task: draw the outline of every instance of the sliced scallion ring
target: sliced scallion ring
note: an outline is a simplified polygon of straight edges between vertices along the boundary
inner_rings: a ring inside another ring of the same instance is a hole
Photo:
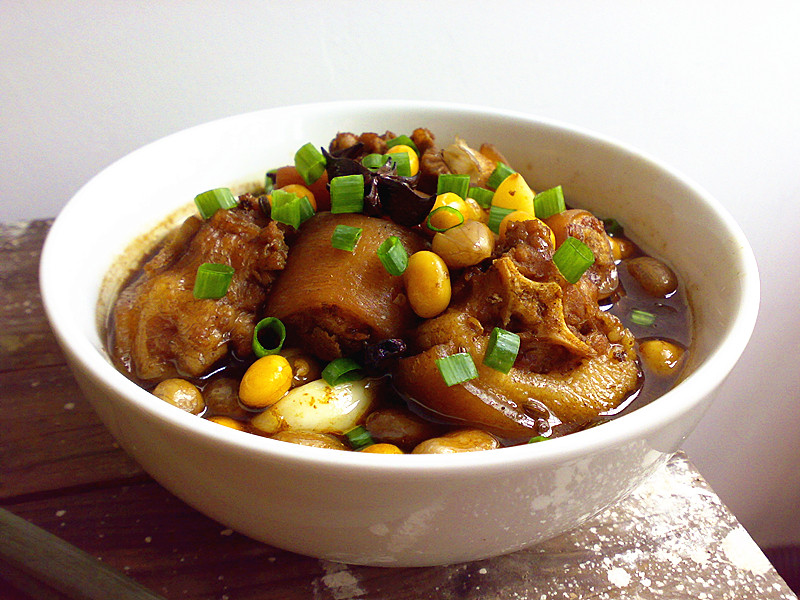
[[[405,177],[411,176],[411,165],[410,158],[407,152],[401,151],[385,155],[389,156],[390,160],[394,162],[395,168],[397,175]]]
[[[361,162],[363,166],[371,170],[376,170],[385,165],[389,159],[389,155],[380,154],[376,153],[366,155]]]
[[[225,296],[231,283],[234,272],[234,268],[226,264],[210,263],[203,263],[197,269],[193,292],[194,297],[198,299],[217,299]]]
[[[362,367],[354,360],[350,358],[344,357],[332,361],[324,368],[321,374],[321,378],[326,381],[329,385],[334,386],[349,382],[358,380],[363,378]]]
[[[331,212],[335,214],[348,213],[359,213],[363,211],[364,205],[364,189],[365,183],[363,174],[353,174],[334,177],[330,182]]]
[[[566,206],[562,188],[560,185],[553,188],[541,192],[534,197],[534,211],[537,218],[541,219],[545,219],[553,215],[558,214],[566,210]]]
[[[267,355],[276,354],[281,350],[286,338],[286,330],[284,325],[281,320],[275,317],[266,317],[258,322],[254,328],[252,340],[252,347],[255,355],[260,358]]]
[[[362,234],[362,228],[340,224],[335,227],[331,240],[331,245],[337,249],[349,252],[353,252]]]
[[[513,208],[505,208],[497,206],[491,206],[489,214],[489,220],[487,224],[490,229],[495,233],[499,233],[499,228],[502,221],[507,215],[515,211]]]
[[[548,440],[549,438],[546,437],[541,435],[536,435],[538,436],[534,436],[529,439],[528,443],[536,443]]]
[[[374,444],[373,438],[365,427],[359,425],[345,432],[345,434],[352,449],[357,451]]]
[[[637,325],[648,327],[653,326],[656,320],[656,315],[650,312],[639,309],[633,309],[630,313],[630,318],[631,322]]]
[[[516,172],[516,171],[504,163],[498,161],[496,168],[490,175],[487,181],[488,186],[493,189],[497,189],[500,184],[510,175]]]
[[[405,145],[410,147],[419,155],[420,153],[418,148],[411,138],[406,135],[401,135],[386,141],[387,148],[393,147],[397,145]]]
[[[495,326],[490,336],[486,352],[482,363],[502,373],[507,374],[513,366],[519,351],[520,345],[520,337],[516,334]]]
[[[481,187],[470,187],[468,193],[468,197],[473,199],[484,209],[490,207],[494,194],[492,191]]]
[[[402,275],[408,265],[408,254],[397,236],[390,236],[381,244],[377,250],[377,255],[387,272],[395,276]]]
[[[239,204],[229,188],[216,188],[197,195],[194,200],[200,214],[203,219],[209,219],[219,209],[231,209]]]
[[[275,189],[271,195],[271,218],[276,221],[286,224],[298,229],[302,223],[314,215],[314,210],[307,198],[298,196],[296,194],[279,189]]]
[[[572,237],[567,237],[554,254],[552,259],[556,266],[567,281],[572,284],[576,283],[585,272],[591,267],[595,260],[592,250],[582,242],[576,238]]]
[[[325,170],[326,164],[326,159],[318,149],[309,141],[301,147],[295,154],[294,159],[295,167],[307,185],[312,184],[317,181]]]
[[[469,174],[456,174],[448,173],[439,175],[437,181],[437,196],[449,192],[454,193],[463,199],[468,197],[470,178]]]
[[[478,373],[470,353],[461,352],[438,359],[435,362],[440,373],[447,386],[452,386],[478,377]]]
[[[463,224],[464,220],[464,217],[462,213],[454,207],[445,205],[437,208],[430,212],[426,220],[426,226],[433,231],[438,232],[443,232]],[[435,226],[432,221],[433,217],[439,213],[446,213],[454,216],[459,221],[452,225],[442,228]]]

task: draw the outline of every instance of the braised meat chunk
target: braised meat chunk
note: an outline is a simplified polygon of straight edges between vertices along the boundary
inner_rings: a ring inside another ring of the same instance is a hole
[[[457,297],[441,316],[426,321],[416,330],[415,341],[418,353],[399,361],[394,380],[398,388],[414,402],[448,420],[476,423],[504,437],[517,438],[534,435],[550,435],[555,427],[560,433],[585,426],[603,412],[612,409],[638,388],[640,375],[632,335],[617,318],[600,310],[596,302],[597,288],[587,274],[575,284],[568,283],[559,273],[552,261],[553,247],[546,228],[537,220],[512,223],[501,253],[485,271],[477,270],[467,275]],[[482,364],[491,332],[496,326],[520,335],[520,348],[513,368],[507,375]],[[479,377],[458,386],[445,386],[437,373],[436,360],[464,350],[473,357]]]
[[[231,351],[244,358],[251,354],[252,334],[258,312],[277,273],[284,267],[288,250],[282,231],[274,221],[269,221],[249,202],[243,202],[239,208],[218,211],[205,221],[195,216],[190,217],[165,242],[159,251],[144,264],[137,277],[122,290],[113,311],[110,330],[110,347],[114,363],[130,376],[147,384],[178,375],[196,377],[204,375]],[[193,290],[198,267],[204,263],[220,263],[232,266],[235,271],[226,295],[219,299],[199,299],[194,297]]]
[[[378,219],[357,214],[320,213],[304,224],[298,238],[293,244],[286,269],[272,290],[265,313],[282,319],[294,339],[309,352],[325,360],[331,360],[358,352],[369,343],[402,336],[416,321],[406,300],[401,279],[388,273],[381,263],[376,252],[381,243],[390,236],[397,236],[410,254],[424,247],[424,240],[413,232],[384,219]],[[338,225],[361,228],[361,237],[352,253],[334,248],[329,240]]]

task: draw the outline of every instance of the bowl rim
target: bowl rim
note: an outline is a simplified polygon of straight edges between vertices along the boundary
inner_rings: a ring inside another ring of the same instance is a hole
[[[346,100],[330,102],[315,102],[256,110],[209,121],[183,129],[148,143],[108,165],[80,188],[55,219],[43,245],[39,273],[41,294],[46,316],[61,347],[72,363],[106,388],[116,390],[121,400],[158,419],[183,435],[197,435],[234,448],[238,451],[268,455],[292,463],[346,468],[360,472],[455,474],[474,469],[503,469],[562,461],[615,447],[641,437],[676,419],[713,391],[724,379],[739,359],[753,332],[760,298],[759,278],[756,260],[743,231],[719,201],[688,177],[645,152],[608,136],[581,127],[523,112],[467,104],[413,100]],[[430,110],[462,117],[488,117],[528,123],[600,142],[677,180],[711,208],[739,250],[741,302],[726,335],[691,375],[654,401],[603,424],[542,443],[502,448],[489,452],[413,455],[378,455],[313,448],[278,441],[228,428],[186,413],[166,403],[152,401],[152,395],[117,371],[81,332],[76,320],[66,318],[57,301],[60,291],[51,286],[51,271],[58,268],[59,246],[66,241],[69,222],[79,210],[88,189],[97,178],[135,156],[148,152],[152,146],[211,127],[224,127],[226,122],[299,112],[306,115],[327,111],[362,111],[371,109]]]

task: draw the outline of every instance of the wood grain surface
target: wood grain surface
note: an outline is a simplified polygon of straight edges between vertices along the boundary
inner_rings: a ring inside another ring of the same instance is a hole
[[[63,540],[166,599],[246,600],[268,598],[331,600],[364,599],[566,599],[573,598],[642,599],[796,599],[749,536],[683,455],[679,455],[631,496],[578,529],[529,550],[488,560],[436,568],[399,569],[358,567],[304,557],[261,544],[224,527],[192,509],[156,484],[116,445],[77,388],[46,322],[38,290],[38,254],[51,221],[0,225],[0,506]],[[14,578],[0,566],[0,599],[67,598],[51,591],[49,596],[31,586],[21,590],[10,583]],[[0,549],[7,550],[8,542],[0,538]]]

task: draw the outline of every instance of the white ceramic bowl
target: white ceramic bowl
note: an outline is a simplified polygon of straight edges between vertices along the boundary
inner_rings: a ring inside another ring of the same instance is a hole
[[[716,389],[740,357],[754,326],[759,296],[756,262],[742,232],[716,200],[674,171],[635,150],[578,129],[515,113],[446,104],[381,101],[316,104],[266,110],[219,120],[183,131],[137,150],[104,170],[81,189],[57,218],[44,246],[41,267],[42,296],[50,322],[81,388],[119,443],[165,488],[225,526],[281,548],[326,559],[361,564],[408,566],[435,565],[480,559],[524,548],[573,528],[631,492],[675,451],[700,419]],[[680,275],[694,312],[695,335],[687,377],[665,396],[610,423],[541,444],[454,455],[379,455],[323,450],[279,442],[221,427],[159,401],[116,371],[109,361],[97,326],[112,293],[103,284],[107,271],[131,242],[189,203],[198,191],[259,179],[268,168],[290,163],[296,149],[308,140],[323,146],[339,131],[409,132],[419,126],[429,127],[443,144],[459,134],[472,144],[495,142],[536,190],[562,184],[572,203],[620,220],[634,240],[671,263]]]

